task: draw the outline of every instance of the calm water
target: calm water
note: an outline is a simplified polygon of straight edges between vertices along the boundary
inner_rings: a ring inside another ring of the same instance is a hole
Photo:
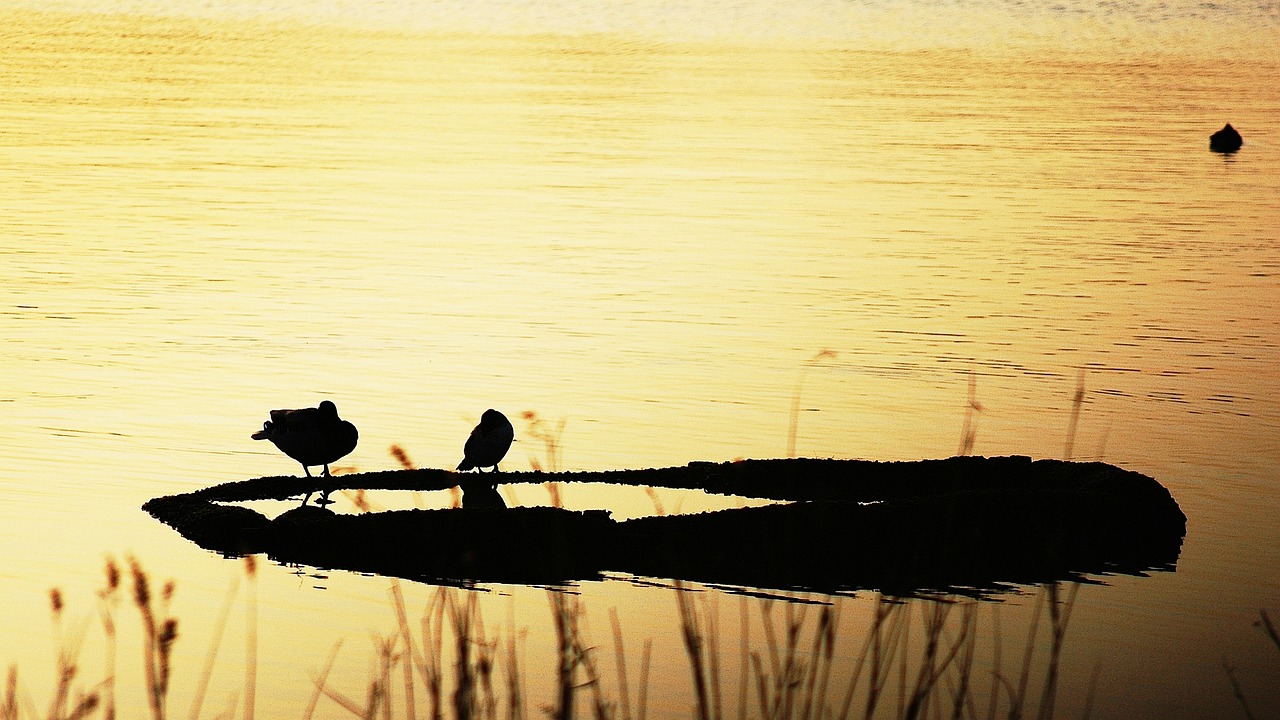
[[[1171,489],[1190,521],[1176,573],[1107,579],[1081,590],[1064,658],[1062,711],[1076,717],[1096,668],[1095,717],[1211,717],[1239,713],[1221,664],[1233,664],[1255,712],[1280,716],[1280,656],[1252,624],[1260,607],[1280,611],[1280,309],[1280,124],[1280,7],[1167,3],[1058,6],[788,3],[786,8],[746,2],[583,6],[568,3],[305,5],[275,8],[158,3],[33,5],[0,2],[0,454],[5,502],[0,524],[0,660],[16,662],[38,708],[45,705],[55,645],[46,592],[60,586],[70,604],[64,634],[84,625],[86,685],[101,676],[95,602],[104,556],[136,555],[157,577],[177,580],[173,611],[182,621],[173,712],[184,712],[218,612],[241,567],[201,551],[138,510],[145,499],[241,478],[297,472],[292,461],[248,437],[270,410],[331,398],[362,433],[347,470],[397,468],[387,448],[398,443],[419,466],[453,467],[468,430],[487,406],[563,424],[561,463],[567,470],[643,467],[785,455],[792,393],[802,388],[798,455],[908,460],[956,453],[971,379],[981,406],[975,453],[1062,457],[1079,372],[1087,392],[1072,454],[1151,474]],[[330,645],[344,637],[336,685],[361,698],[376,633],[394,630],[384,578],[266,566],[257,579],[261,716],[299,717]],[[630,648],[655,639],[653,714],[685,714],[692,698],[669,587],[619,578],[578,587],[601,642],[616,607]],[[490,619],[525,629],[533,708],[550,662],[550,613],[542,589],[498,587],[481,600]],[[232,619],[207,709],[223,710],[242,684],[243,599]],[[508,469],[547,463],[546,450],[520,421]],[[1229,158],[1207,152],[1207,135],[1229,120],[1244,132],[1246,147]],[[850,643],[861,637],[873,599],[838,598]],[[1000,620],[1014,637],[1034,607],[1030,591],[1001,603]],[[136,624],[122,611],[122,664],[136,664]],[[643,497],[613,500],[620,515],[646,511]],[[730,628],[738,600],[714,590]],[[420,606],[434,589],[407,583],[409,601]],[[330,703],[317,716],[346,716]]]

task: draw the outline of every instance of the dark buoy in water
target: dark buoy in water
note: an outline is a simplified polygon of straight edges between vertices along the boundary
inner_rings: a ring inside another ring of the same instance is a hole
[[[1211,135],[1209,146],[1211,151],[1223,153],[1233,153],[1239,150],[1243,144],[1242,138],[1239,132],[1229,123],[1220,130]]]

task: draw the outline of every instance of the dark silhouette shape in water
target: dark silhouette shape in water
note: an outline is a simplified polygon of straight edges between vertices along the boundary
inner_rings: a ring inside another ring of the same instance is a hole
[[[507,509],[506,503],[499,492],[495,483],[482,480],[477,481],[469,480],[464,480],[459,485],[462,491],[462,507],[469,509]],[[491,474],[485,474],[486,478]],[[473,475],[469,477],[477,477]]]
[[[498,464],[507,453],[514,439],[514,429],[508,419],[500,411],[489,409],[484,412],[479,424],[473,429],[464,446],[464,457],[456,469],[461,472],[492,467],[494,472],[498,472]]]
[[[1151,477],[1100,463],[969,456],[911,462],[791,459],[689,464],[679,468],[563,473],[518,472],[461,474],[437,468],[343,475],[330,484],[350,489],[442,490],[462,484],[464,509],[411,510],[339,514],[313,504],[295,508],[271,520],[238,502],[287,497],[309,487],[307,477],[271,477],[240,481],[148,501],[143,509],[204,548],[228,554],[265,553],[275,561],[377,573],[432,582],[514,582],[540,584],[599,578],[605,572],[741,586],[834,591],[876,589],[892,594],[941,592],[1002,593],[1021,585],[1105,575],[1175,571],[1188,521],[1169,491]],[[494,485],[550,481],[569,483],[606,483],[620,487],[666,487],[790,502],[704,513],[613,520],[605,509],[574,511],[552,507],[476,508],[470,484],[483,496]]]
[[[312,477],[308,466],[323,466],[323,477],[330,477],[329,465],[353,451],[358,442],[358,431],[352,423],[341,419],[333,402],[326,399],[315,408],[271,410],[269,421],[264,422],[262,429],[251,436],[254,440],[270,440],[277,448],[302,465],[307,477]],[[325,490],[319,504],[327,504],[333,502],[328,499],[329,490]],[[303,500],[304,506],[308,501],[312,491],[308,491]]]
[[[1239,150],[1243,144],[1243,139],[1239,132],[1229,123],[1220,130],[1211,135],[1209,144],[1211,151],[1223,153],[1233,153]]]

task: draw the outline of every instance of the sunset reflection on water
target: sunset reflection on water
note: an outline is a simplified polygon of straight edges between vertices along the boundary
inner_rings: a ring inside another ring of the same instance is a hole
[[[218,483],[300,471],[292,460],[249,438],[269,409],[334,400],[360,429],[360,446],[341,463],[353,472],[399,468],[388,448],[398,444],[421,467],[454,467],[470,429],[488,406],[564,423],[557,450],[563,470],[623,469],[787,455],[793,403],[796,455],[901,460],[950,456],[958,447],[972,378],[979,412],[973,452],[1061,457],[1081,369],[1085,392],[1073,453],[1149,474],[1169,487],[1191,520],[1178,572],[1084,588],[1075,614],[1064,709],[1074,709],[1100,661],[1098,717],[1157,717],[1232,704],[1220,659],[1266,669],[1273,660],[1249,623],[1280,591],[1274,477],[1280,458],[1277,202],[1275,22],[1244,15],[1213,24],[1180,4],[1077,22],[1002,5],[993,18],[907,3],[854,18],[815,2],[781,8],[771,32],[743,30],[770,13],[748,2],[722,27],[696,2],[675,18],[620,5],[557,33],[554,14],[528,7],[483,33],[484,8],[456,2],[445,21],[391,2],[375,13],[260,16],[236,3],[213,15],[165,13],[145,2],[104,15],[3,5],[5,49],[0,66],[0,320],[6,340],[0,362],[7,500],[0,540],[5,636],[36,698],[48,663],[47,589],[60,586],[73,614],[90,618],[104,555],[134,554],[159,577],[177,578],[178,666],[199,667],[236,565],[204,553],[138,510],[145,500]],[[384,579],[261,563],[258,581],[263,689],[261,715],[297,715],[332,641],[392,626]],[[676,606],[664,579],[616,578],[578,588],[602,640],[608,608],[617,606],[632,648],[661,637],[653,681],[683,713],[688,675],[674,641]],[[491,617],[529,628],[529,648],[550,648],[546,593],[504,586],[482,598]],[[546,465],[546,448],[518,421],[509,469]],[[1246,135],[1236,156],[1208,153],[1207,135],[1229,120]],[[846,628],[865,626],[874,604],[864,597],[839,599]],[[1254,682],[1255,707],[1280,707],[1280,696]],[[1031,602],[1009,597],[1008,623],[1025,621]],[[352,651],[340,667],[360,676],[370,655]],[[639,494],[622,513],[651,513],[653,499]],[[408,601],[423,606],[433,589],[407,584]],[[219,669],[239,689],[239,655]]]

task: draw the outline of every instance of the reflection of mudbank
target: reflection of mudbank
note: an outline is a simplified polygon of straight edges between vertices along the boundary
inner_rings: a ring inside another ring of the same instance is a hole
[[[594,577],[606,571],[752,586],[839,589],[873,588],[897,592],[981,588],[1068,578],[1087,573],[1137,573],[1175,568],[1187,520],[1167,490],[1150,477],[1104,464],[1006,458],[957,457],[946,460],[889,463],[833,460],[765,460],[721,464],[695,463],[682,468],[586,473],[505,473],[484,479],[504,483],[555,481],[702,489],[708,492],[796,501],[791,503],[680,516],[650,517],[615,523],[604,510],[582,512],[535,507],[416,510],[347,515],[312,506],[299,507],[271,520],[250,509],[219,503],[289,497],[317,488],[442,490],[465,478],[440,470],[395,471],[328,478],[261,478],[148,501],[143,508],[202,547],[229,554],[264,552],[277,560],[429,580],[541,583]]]

